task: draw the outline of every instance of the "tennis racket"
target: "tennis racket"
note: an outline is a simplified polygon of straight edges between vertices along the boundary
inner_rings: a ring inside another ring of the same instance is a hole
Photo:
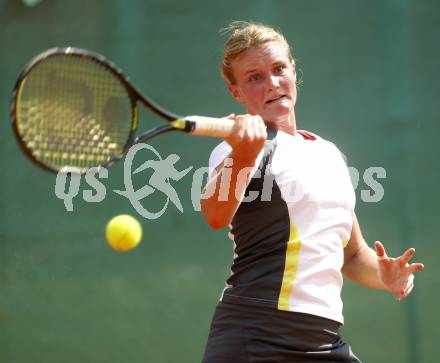
[[[40,54],[30,61],[21,73],[13,90],[11,104],[11,118],[14,131],[21,148],[30,159],[40,167],[53,172],[57,172],[64,168],[84,173],[90,168],[100,166],[109,167],[122,158],[133,144],[145,142],[153,137],[173,131],[180,131],[192,134],[219,137],[226,137],[232,132],[233,120],[196,116],[180,116],[166,110],[138,91],[119,68],[103,56],[83,49],[69,47],[50,49]],[[138,104],[141,104],[169,123],[155,128],[139,136],[135,136],[138,123]]]

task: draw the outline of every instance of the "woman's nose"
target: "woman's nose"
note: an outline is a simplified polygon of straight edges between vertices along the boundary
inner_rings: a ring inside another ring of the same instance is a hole
[[[279,81],[278,77],[271,75],[272,76],[268,77],[269,85],[270,87],[277,88],[279,87]]]

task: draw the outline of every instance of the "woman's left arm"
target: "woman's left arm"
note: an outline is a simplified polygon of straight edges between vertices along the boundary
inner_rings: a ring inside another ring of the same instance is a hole
[[[342,270],[343,274],[353,281],[372,288],[382,289],[390,292],[396,294],[396,301],[401,301],[410,293],[414,286],[414,277],[413,273],[423,270],[424,266],[422,263],[409,263],[415,252],[414,248],[408,249],[404,254],[399,257],[395,258],[388,257],[384,247],[380,241],[375,241],[375,251],[368,246],[362,235],[358,221],[355,214],[353,216],[353,226],[349,242],[344,251],[344,264]]]

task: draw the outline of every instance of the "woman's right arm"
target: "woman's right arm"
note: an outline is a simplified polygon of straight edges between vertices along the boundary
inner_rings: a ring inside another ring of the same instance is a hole
[[[210,179],[201,198],[201,209],[205,219],[210,227],[214,229],[218,229],[229,225],[239,206],[251,177],[249,170],[254,167],[256,159],[263,148],[267,137],[266,127],[260,116],[252,115],[240,115],[238,116],[230,116],[235,122],[231,136],[224,139],[232,148],[231,154],[216,168],[215,175]]]

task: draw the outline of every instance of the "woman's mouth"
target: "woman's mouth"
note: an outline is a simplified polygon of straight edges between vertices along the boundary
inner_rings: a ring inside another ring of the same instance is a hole
[[[268,104],[283,100],[284,99],[286,98],[286,95],[281,95],[279,96],[278,96],[267,101],[265,102]]]

